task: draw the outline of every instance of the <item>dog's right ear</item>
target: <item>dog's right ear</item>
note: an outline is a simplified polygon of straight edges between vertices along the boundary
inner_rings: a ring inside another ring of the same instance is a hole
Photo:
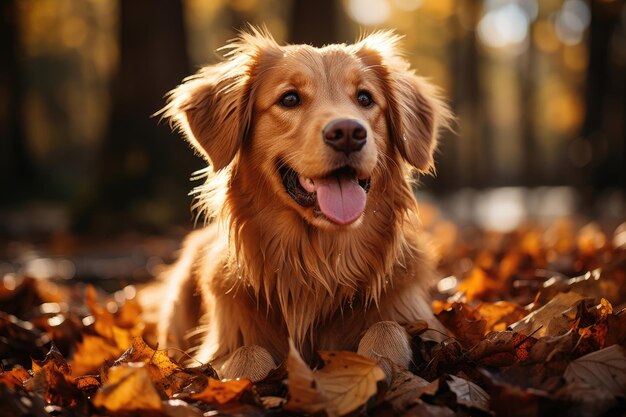
[[[185,134],[186,138],[199,153],[208,160],[215,172],[227,167],[234,159],[246,136],[252,115],[254,74],[256,65],[263,54],[271,50],[277,50],[279,47],[267,31],[250,28],[250,32],[241,34],[239,38],[225,47],[229,52],[225,55],[229,58],[224,62],[202,68],[194,75],[185,79],[182,84],[169,93],[168,104],[162,111],[163,117],[167,118]]]

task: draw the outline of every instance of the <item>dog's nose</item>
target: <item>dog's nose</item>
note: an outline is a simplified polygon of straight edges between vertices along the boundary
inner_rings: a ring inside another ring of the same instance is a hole
[[[322,133],[325,143],[337,151],[346,153],[347,154],[358,151],[365,145],[367,138],[367,130],[359,121],[352,119],[336,119],[327,124]]]

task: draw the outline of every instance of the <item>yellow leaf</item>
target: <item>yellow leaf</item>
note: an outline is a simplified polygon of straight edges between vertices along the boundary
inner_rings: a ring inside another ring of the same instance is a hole
[[[161,399],[150,379],[150,375],[144,363],[127,363],[122,365],[110,368],[108,374],[108,382],[101,387],[97,392],[93,400],[93,404],[97,407],[103,407],[110,411],[160,410],[162,408]]]
[[[288,380],[290,399],[284,408],[292,410],[313,413],[323,410],[330,416],[341,416],[349,413],[363,406],[371,396],[377,392],[377,383],[385,378],[385,374],[375,361],[352,352],[319,352],[325,364],[323,368],[314,372],[309,369],[297,352],[292,342],[290,342],[290,352],[287,360]]]

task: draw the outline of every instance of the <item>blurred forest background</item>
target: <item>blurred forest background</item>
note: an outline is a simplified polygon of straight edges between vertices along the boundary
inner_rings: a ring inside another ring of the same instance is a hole
[[[0,0],[0,237],[83,232],[112,232],[130,229],[162,231],[175,225],[187,230],[193,226],[188,193],[194,185],[188,178],[204,164],[174,131],[151,115],[164,105],[164,94],[201,66],[221,59],[216,51],[248,23],[267,26],[279,42],[322,44],[354,41],[363,29],[392,28],[404,35],[408,58],[416,69],[442,87],[458,119],[457,132],[444,134],[437,159],[437,177],[422,179],[426,199],[434,197],[461,219],[476,215],[498,227],[529,214],[555,216],[583,210],[590,216],[623,218],[626,210],[626,7],[623,0],[127,0]]]

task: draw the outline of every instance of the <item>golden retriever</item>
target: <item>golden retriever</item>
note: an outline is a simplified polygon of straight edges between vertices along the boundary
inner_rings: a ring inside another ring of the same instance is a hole
[[[287,355],[290,338],[305,358],[310,359],[317,350],[351,350],[373,357],[381,355],[407,367],[412,357],[408,334],[401,325],[424,319],[436,328],[427,290],[435,275],[434,261],[420,231],[416,201],[410,184],[413,171],[431,171],[438,130],[451,116],[432,85],[411,71],[398,46],[399,37],[389,32],[376,32],[351,45],[331,45],[320,48],[304,45],[280,46],[267,32],[252,28],[226,47],[230,50],[223,62],[203,68],[172,91],[163,114],[180,128],[189,142],[210,164],[205,185],[200,188],[199,203],[212,224],[189,235],[179,260],[167,274],[159,330],[160,346],[175,346],[190,351],[199,361],[210,361],[225,378],[244,377],[259,380]]]

